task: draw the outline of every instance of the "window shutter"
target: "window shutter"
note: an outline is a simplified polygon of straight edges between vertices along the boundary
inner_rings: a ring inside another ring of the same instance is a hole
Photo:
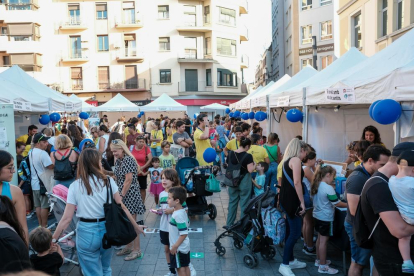
[[[128,80],[136,78],[136,66],[126,66],[125,69],[125,76],[126,80]]]
[[[12,58],[11,59],[11,63],[13,64],[20,65],[29,65],[34,64],[34,59],[33,54],[13,54],[9,56]]]
[[[124,35],[124,41],[134,41],[135,39],[134,35],[130,34],[132,35]]]
[[[107,11],[107,5],[105,4],[100,3],[96,4],[96,11]]]
[[[29,24],[8,24],[8,29],[9,35],[33,35],[33,24],[31,23]]]
[[[108,83],[109,81],[109,67],[105,66],[103,67],[98,67],[98,79],[99,83]]]
[[[69,5],[68,8],[69,11],[74,10],[80,10],[80,9],[79,5]]]
[[[123,2],[122,4],[122,8],[125,9],[134,9],[134,2]]]
[[[168,6],[158,6],[158,11],[161,12],[167,12],[168,10]]]
[[[159,43],[168,43],[169,41],[169,39],[165,37],[161,37],[160,39],[159,37]]]
[[[82,68],[80,67],[72,67],[71,70],[71,78],[74,79],[82,79]]]
[[[190,37],[185,37],[185,41],[184,46],[185,44],[185,49],[197,49],[197,45],[196,38]]]

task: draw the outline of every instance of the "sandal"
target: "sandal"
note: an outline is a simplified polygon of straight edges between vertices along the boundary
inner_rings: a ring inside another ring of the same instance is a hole
[[[132,251],[129,255],[124,258],[125,261],[130,261],[141,257],[142,255],[141,251]]]
[[[117,256],[121,256],[130,254],[132,251],[132,249],[130,248],[124,247],[123,249],[116,253]]]

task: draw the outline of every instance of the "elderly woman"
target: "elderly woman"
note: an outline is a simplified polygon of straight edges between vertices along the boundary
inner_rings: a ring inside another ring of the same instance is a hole
[[[147,169],[151,166],[152,154],[150,149],[145,143],[145,138],[142,134],[136,138],[136,143],[131,153],[135,158],[142,172],[146,172]],[[143,176],[141,172],[138,176],[138,180],[139,184],[141,197],[144,203],[145,203],[146,196],[147,182],[147,175]]]
[[[77,153],[72,149],[73,145],[71,139],[67,136],[62,134],[55,138],[55,143],[56,151],[50,154],[51,160],[54,165],[54,179],[56,180],[56,184],[61,184],[69,188],[70,184],[74,182],[76,178],[76,173],[78,157],[79,157]]]
[[[99,141],[98,127],[97,129],[97,127],[93,127],[90,129],[90,133],[92,137],[91,137],[95,144],[96,145],[98,145]]]
[[[97,148],[100,153],[103,154],[107,148],[108,147],[109,133],[108,127],[104,125],[100,125],[98,131],[99,139],[99,143],[97,144]]]
[[[124,142],[120,139],[116,139],[111,142],[110,147],[115,158],[115,168],[114,172],[120,195],[124,204],[136,221],[136,215],[143,215],[145,212],[145,207],[141,198],[138,180],[138,173],[140,172],[140,168],[137,163],[134,157],[129,150]],[[117,253],[117,256],[127,255],[125,258],[126,261],[134,260],[142,256],[140,249],[140,244],[139,235],[137,238]]]
[[[76,243],[78,256],[80,264],[85,275],[111,275],[111,261],[113,249],[102,249],[102,238],[106,232],[105,221],[104,205],[107,199],[107,189],[112,188],[113,196],[116,203],[120,204],[134,227],[138,235],[143,233],[143,227],[136,224],[135,220],[123,203],[115,182],[112,178],[108,178],[102,171],[101,166],[101,156],[97,150],[89,148],[82,151],[79,161],[78,179],[70,186],[67,199],[67,204],[63,216],[58,225],[53,235],[53,241],[57,240],[72,220],[75,211],[78,218]]]

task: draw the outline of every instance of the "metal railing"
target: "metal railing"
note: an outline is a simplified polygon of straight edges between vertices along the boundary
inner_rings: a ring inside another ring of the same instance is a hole
[[[209,81],[210,82],[202,81],[190,81],[186,80],[188,81],[178,83],[178,88],[179,92],[212,92],[214,91],[213,86],[213,82]]]
[[[7,1],[8,0],[4,1],[4,3],[6,5],[6,9],[9,10],[37,10],[38,6],[38,4],[36,0],[19,0]]]
[[[71,82],[71,86],[72,90],[83,90],[83,80],[81,79],[72,79]]]
[[[118,25],[138,25],[143,24],[143,21],[141,16],[137,15],[133,17],[115,17],[115,24]]]
[[[69,59],[87,59],[88,57],[85,52],[80,49],[73,49],[69,51],[69,55],[66,57]]]
[[[137,55],[137,51],[135,47],[125,47],[124,52],[124,56],[127,57],[136,57]]]
[[[98,84],[98,88],[101,89],[110,89],[110,85],[109,82],[101,82],[99,83]]]
[[[70,16],[66,21],[62,21],[60,25],[60,26],[64,27],[71,26],[69,27],[76,26],[84,26],[85,24],[80,16]]]

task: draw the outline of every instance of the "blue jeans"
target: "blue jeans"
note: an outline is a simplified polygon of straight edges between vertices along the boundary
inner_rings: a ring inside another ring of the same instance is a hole
[[[106,232],[105,221],[94,223],[80,222],[79,220],[77,227],[76,244],[79,262],[85,276],[109,276],[112,274],[111,263],[111,259],[113,251],[113,248],[107,249],[106,250],[102,248],[102,238]]]
[[[289,218],[291,217],[287,216],[287,222],[286,237],[284,249],[283,260],[283,264],[288,266],[290,261],[294,261],[294,257],[293,252],[294,246],[301,235],[302,225],[302,218],[300,217],[295,216],[294,218]]]
[[[270,187],[271,190],[275,192],[276,192],[277,178],[277,169],[278,165],[277,162],[272,162],[269,164],[269,168],[266,173],[266,187]]]
[[[158,148],[151,148],[151,153],[153,157],[158,157],[160,156],[162,152],[160,147],[156,147]]]
[[[356,263],[360,265],[365,266],[369,265],[372,251],[369,249],[365,249],[358,246],[353,235],[353,225],[349,224],[346,220],[344,223],[344,227],[348,235],[350,240],[351,252],[351,256],[352,262]]]

